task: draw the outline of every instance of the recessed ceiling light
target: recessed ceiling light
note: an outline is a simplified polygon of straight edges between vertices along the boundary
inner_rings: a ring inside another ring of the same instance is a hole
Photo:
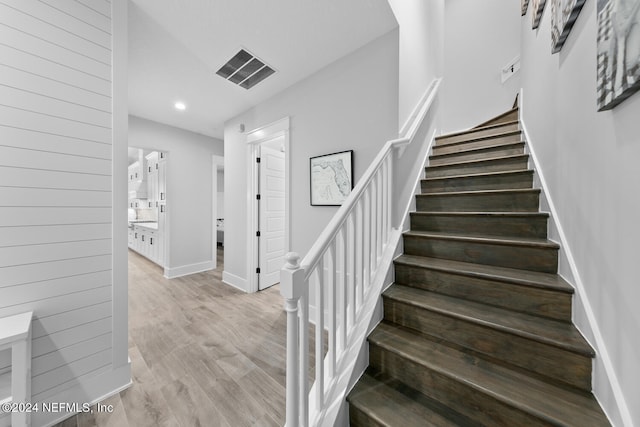
[[[179,110],[180,111],[184,111],[186,109],[186,105],[182,102],[179,101],[174,104],[175,109]]]

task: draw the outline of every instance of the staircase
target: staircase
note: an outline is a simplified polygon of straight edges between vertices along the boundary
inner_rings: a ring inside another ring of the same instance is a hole
[[[369,336],[370,366],[348,396],[350,426],[527,426],[532,425],[601,426],[610,425],[591,392],[592,349],[571,322],[572,287],[557,275],[559,245],[547,239],[548,214],[539,212],[539,190],[533,188],[533,171],[529,170],[518,122],[518,108],[514,109],[471,130],[437,138],[422,185],[422,194],[416,196],[417,212],[411,214],[411,230],[404,234],[404,254],[395,260],[395,283],[383,293],[384,319]]]

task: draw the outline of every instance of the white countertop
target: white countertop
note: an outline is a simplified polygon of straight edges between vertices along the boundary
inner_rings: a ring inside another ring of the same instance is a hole
[[[146,228],[154,230],[158,230],[158,223],[156,222],[145,222],[143,223],[135,223],[133,224],[134,226]]]

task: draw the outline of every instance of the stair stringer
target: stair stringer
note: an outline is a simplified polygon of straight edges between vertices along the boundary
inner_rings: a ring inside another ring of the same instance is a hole
[[[612,424],[633,427],[633,422],[611,359],[605,345],[590,302],[572,254],[571,248],[561,223],[539,161],[536,155],[532,138],[526,127],[526,112],[523,101],[523,90],[521,90],[518,98],[519,110],[520,114],[519,119],[525,145],[525,153],[530,155],[529,166],[534,172],[534,188],[540,188],[540,211],[549,213],[548,232],[549,239],[559,242],[560,248],[558,254],[558,275],[574,287],[575,291],[572,303],[572,321],[596,352],[593,362],[592,374],[593,394]],[[610,401],[611,396],[616,404],[616,408],[603,404]],[[596,374],[603,371],[604,378]],[[602,390],[598,385],[607,388]]]
[[[416,168],[414,183],[414,191],[408,199],[401,218],[401,227],[394,229],[389,238],[389,244],[382,257],[381,265],[388,266],[384,272],[376,272],[373,284],[375,291],[370,294],[376,301],[368,301],[365,307],[370,307],[370,311],[361,317],[361,321],[356,328],[355,339],[349,339],[349,355],[339,367],[336,372],[343,372],[336,385],[336,390],[344,390],[344,393],[336,393],[327,406],[327,410],[318,417],[318,425],[324,427],[349,426],[349,412],[346,397],[361,377],[369,365],[369,345],[367,337],[383,319],[383,311],[382,294],[394,281],[395,270],[393,261],[404,252],[402,234],[410,228],[410,212],[415,211],[415,196],[421,193],[421,180],[424,176],[425,167],[428,166],[428,157],[434,144],[438,131],[434,130],[426,142],[424,150],[420,154],[421,161]],[[346,387],[339,382],[347,383]],[[315,391],[312,387],[310,395]]]

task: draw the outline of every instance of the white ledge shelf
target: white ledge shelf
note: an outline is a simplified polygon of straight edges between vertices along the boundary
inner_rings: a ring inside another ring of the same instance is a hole
[[[28,312],[6,317],[0,319],[0,351],[11,349],[11,371],[0,375],[0,403],[14,402],[19,403],[29,403],[31,399],[31,328],[33,313]],[[10,424],[15,427],[26,427],[30,425],[30,418],[27,412],[15,412],[10,415]],[[0,415],[0,426],[9,417]]]

